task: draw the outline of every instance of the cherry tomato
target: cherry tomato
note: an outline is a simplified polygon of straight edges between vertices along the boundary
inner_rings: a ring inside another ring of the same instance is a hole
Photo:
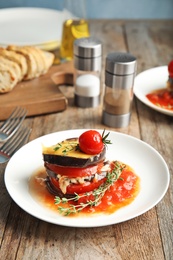
[[[98,131],[94,130],[89,130],[80,135],[79,140],[79,146],[81,150],[82,151],[87,154],[91,154],[92,155],[101,153],[104,147],[104,143],[103,143],[101,134]]]
[[[99,173],[101,169],[103,166],[103,162],[101,162],[96,165],[89,166],[84,168],[71,167],[67,167],[59,166],[54,164],[46,163],[46,167],[52,171],[57,174],[63,175],[71,178],[74,177],[81,177],[90,176],[96,173]]]
[[[103,183],[105,182],[106,178],[104,178],[100,180],[95,182],[85,182],[85,184],[71,184],[67,186],[66,194],[67,192],[67,194],[71,194],[78,193],[76,194],[84,193],[92,191],[97,188]],[[55,188],[61,190],[59,185],[59,181],[54,178],[50,178],[51,183],[52,183]]]
[[[168,68],[169,76],[173,78],[173,60],[171,61],[170,62],[168,66]]]

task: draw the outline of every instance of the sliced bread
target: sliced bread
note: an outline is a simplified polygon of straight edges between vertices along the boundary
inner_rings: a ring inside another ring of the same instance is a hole
[[[37,47],[29,46],[24,46],[23,48],[29,53],[33,55],[33,57],[35,60],[37,68],[37,72],[35,76],[35,77],[39,77],[40,75],[44,74],[45,68],[44,61],[40,53],[41,51],[40,52],[35,48]]]
[[[14,71],[16,75],[17,81],[17,82],[21,81],[22,77],[22,72],[18,64],[17,63],[5,58],[2,56],[0,56],[0,63],[5,65],[9,68],[12,68]]]
[[[54,61],[55,56],[54,55],[53,53],[45,51],[42,51],[42,52],[44,56],[46,67],[46,73],[48,70],[52,65]]]
[[[36,77],[37,77],[38,72],[37,71],[37,65],[34,57],[32,53],[30,53],[27,49],[26,51],[25,47],[20,47],[12,45],[11,45],[7,47],[7,50],[11,50],[22,55],[26,58],[27,62],[27,65],[28,69],[26,74],[24,78],[23,79],[23,80],[27,80],[32,79]]]
[[[0,48],[0,56],[1,56],[12,61],[17,63],[19,66],[21,70],[21,81],[26,74],[27,72],[27,61],[25,57],[24,56],[13,51],[7,50],[3,48]]]
[[[18,81],[18,79],[15,71],[13,67],[8,67],[10,66],[6,65],[0,61],[0,93],[6,93],[11,91],[17,83]]]

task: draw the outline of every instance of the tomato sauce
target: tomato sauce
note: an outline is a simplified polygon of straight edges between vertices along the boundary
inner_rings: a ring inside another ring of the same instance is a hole
[[[74,216],[80,216],[83,214],[92,214],[99,213],[110,214],[123,207],[130,204],[137,196],[140,190],[140,179],[130,167],[126,166],[121,175],[119,179],[113,184],[109,190],[107,190],[100,203],[96,206],[86,208],[76,215]],[[58,206],[65,206],[61,203],[55,206],[55,196],[51,195],[47,190],[46,185],[44,181],[46,177],[45,169],[41,169],[34,173],[31,177],[29,181],[29,190],[31,194],[37,202],[54,211],[58,211]]]
[[[151,102],[155,105],[165,109],[173,111],[173,91],[170,91],[166,89],[160,89],[158,90],[157,90],[153,92],[146,95],[146,96],[149,100]]]
[[[121,178],[114,183],[108,191],[107,191],[102,199],[101,203],[97,206],[91,208],[87,208],[83,211],[85,212],[93,212],[100,213],[102,212],[110,214],[123,207],[131,203],[139,193],[140,185],[139,177],[132,171],[132,170],[129,169],[122,171]]]

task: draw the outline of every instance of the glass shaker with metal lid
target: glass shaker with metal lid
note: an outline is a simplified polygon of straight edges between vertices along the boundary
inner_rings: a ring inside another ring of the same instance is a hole
[[[100,80],[101,72],[102,50],[102,46],[101,42],[97,39],[92,37],[86,38],[81,38],[74,41],[74,62],[75,72],[74,76],[75,98],[75,105],[83,108],[90,107],[95,107],[99,105],[100,101]]]
[[[136,72],[137,66],[137,62],[135,57],[129,53],[114,52],[116,53],[111,53],[107,55],[106,59],[105,78],[105,89],[103,105],[103,112],[102,119],[104,124],[113,127],[127,127],[130,121],[131,112],[133,97],[133,90],[134,80]]]

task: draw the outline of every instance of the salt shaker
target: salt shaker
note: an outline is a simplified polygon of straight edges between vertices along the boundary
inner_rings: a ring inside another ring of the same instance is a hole
[[[133,88],[134,82],[137,66],[137,62],[135,57],[129,53],[114,52],[116,53],[109,53],[106,58],[105,77],[105,90],[103,104],[103,110],[102,119],[104,124],[113,127],[119,128],[128,126],[130,120],[131,112],[133,97]]]
[[[91,37],[87,37],[85,38],[81,38],[74,41],[74,65],[75,69],[74,78],[75,105],[83,108],[90,107],[95,107],[99,105],[100,101],[100,85],[101,79],[100,81],[101,72],[102,50],[102,43],[98,39]]]

